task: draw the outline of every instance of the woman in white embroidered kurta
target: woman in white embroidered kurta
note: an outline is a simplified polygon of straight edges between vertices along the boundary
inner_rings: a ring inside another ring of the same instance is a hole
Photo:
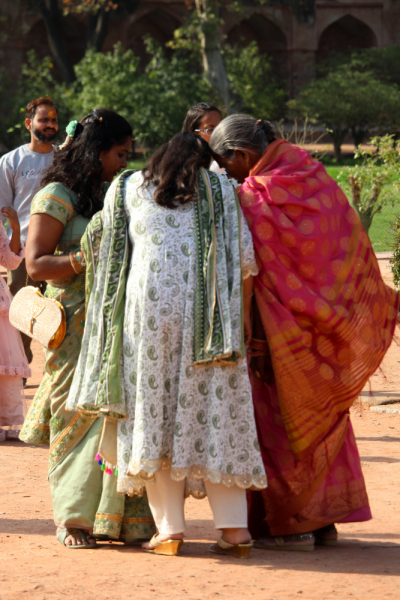
[[[125,298],[122,368],[128,418],[118,424],[118,490],[132,495],[147,487],[151,507],[152,486],[145,482],[156,472],[176,481],[186,480],[191,491],[200,496],[204,481],[210,497],[208,482],[241,489],[266,487],[266,479],[257,439],[250,383],[245,358],[229,366],[194,366],[193,348],[196,282],[195,200],[184,204],[173,210],[154,202],[155,184],[143,185],[143,173],[136,173],[126,181],[125,202],[132,252]],[[237,218],[228,234],[232,239],[240,237],[241,260],[233,259],[230,264],[244,280],[258,273],[250,232],[244,218],[239,225]],[[231,219],[237,208],[234,189],[227,178],[204,171],[222,193],[223,212]],[[237,338],[241,337],[240,297],[237,301],[238,313],[233,316],[232,328]],[[225,288],[233,287],[233,271],[225,282]],[[179,533],[175,531],[161,531],[165,534]],[[240,296],[240,286],[233,293]],[[217,255],[217,272],[221,260]]]

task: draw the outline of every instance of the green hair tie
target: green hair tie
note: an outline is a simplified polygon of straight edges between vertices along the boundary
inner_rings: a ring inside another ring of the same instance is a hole
[[[76,130],[77,124],[78,126],[78,121],[76,120],[74,120],[70,122],[66,128],[66,132],[67,134],[70,138],[74,138]]]

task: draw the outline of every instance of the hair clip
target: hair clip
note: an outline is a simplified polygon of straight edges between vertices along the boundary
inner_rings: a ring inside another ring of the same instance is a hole
[[[258,119],[256,123],[256,125],[258,125],[262,123],[262,119]]]
[[[78,120],[74,120],[70,122],[66,128],[67,137],[63,144],[59,146],[59,150],[61,150],[65,148],[71,141],[74,137],[75,136],[76,128],[78,124]]]
[[[99,122],[102,122],[103,121],[103,117],[99,117]]]

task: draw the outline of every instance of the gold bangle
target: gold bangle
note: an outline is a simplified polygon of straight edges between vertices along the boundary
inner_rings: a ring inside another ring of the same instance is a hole
[[[73,268],[74,272],[78,275],[84,271],[86,266],[82,260],[80,255],[79,252],[70,252],[69,256],[70,258],[70,262]]]

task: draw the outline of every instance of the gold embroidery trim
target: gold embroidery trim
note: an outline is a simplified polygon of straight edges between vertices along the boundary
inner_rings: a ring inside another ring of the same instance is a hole
[[[121,516],[107,513],[96,513],[96,520],[100,519],[111,520],[122,523],[123,519]]]
[[[152,517],[148,517],[146,518],[124,518],[123,521],[124,524],[128,524],[145,523],[154,523],[154,519]]]
[[[59,203],[69,210],[72,214],[74,214],[74,210],[71,206],[70,204],[58,197],[51,194],[40,194],[42,195],[36,197],[35,200],[46,199],[50,199],[55,201]]]

